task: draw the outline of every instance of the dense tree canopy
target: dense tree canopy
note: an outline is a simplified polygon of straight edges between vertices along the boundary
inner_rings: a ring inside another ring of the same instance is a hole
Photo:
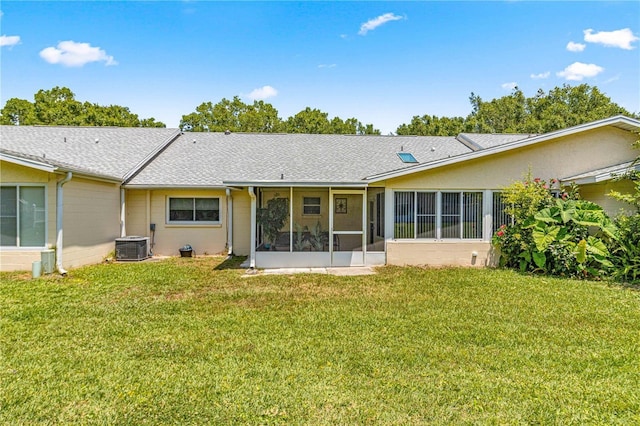
[[[400,125],[396,132],[401,135],[455,135],[461,132],[488,133],[544,133],[621,114],[629,116],[635,116],[612,101],[596,87],[583,84],[576,86],[565,85],[552,89],[547,93],[540,89],[535,96],[528,98],[516,87],[511,94],[491,101],[483,101],[481,97],[471,92],[470,99],[472,112],[465,118],[460,117],[414,116],[410,123]]]
[[[236,96],[231,100],[224,98],[218,103],[214,105],[210,102],[205,102],[198,106],[195,112],[181,116],[180,129],[199,132],[223,132],[227,130],[237,132],[278,132],[282,130],[283,125],[281,120],[278,116],[278,111],[270,104],[255,100],[253,104],[245,104]]]
[[[55,125],[88,126],[144,127],[166,127],[164,123],[156,122],[154,118],[140,119],[126,107],[115,105],[103,106],[87,102],[81,102],[75,99],[74,93],[66,87],[55,87],[50,90],[39,90],[34,96],[34,103],[23,99],[15,98],[9,99],[0,111],[0,124],[11,125]]]
[[[564,85],[546,92],[541,89],[532,97],[527,97],[516,87],[511,94],[487,102],[473,92],[470,97],[471,113],[466,117],[440,117],[433,115],[414,116],[409,123],[398,126],[396,133],[400,135],[424,135],[453,136],[462,132],[479,133],[544,133],[620,114],[637,117],[612,101],[596,87],[583,84],[576,86]],[[180,129],[191,131],[222,131],[266,133],[280,132],[322,134],[358,134],[379,135],[380,131],[371,124],[364,124],[355,118],[329,117],[328,113],[308,107],[285,120],[281,119],[276,108],[272,105],[263,101],[255,101],[251,104],[245,103],[236,95],[232,100],[224,98],[219,103],[205,102],[198,106],[194,112],[181,116]],[[94,103],[77,101],[72,91],[65,87],[55,87],[49,90],[40,90],[34,96],[34,102],[17,98],[9,99],[0,111],[0,124],[17,125],[58,125],[144,127],[166,127],[152,118],[141,119],[126,107],[117,105],[102,106]]]
[[[308,107],[284,121],[278,115],[278,111],[270,104],[255,100],[252,105],[244,103],[237,96],[230,100],[224,98],[215,105],[210,102],[205,102],[196,108],[195,112],[182,116],[180,124],[181,129],[192,131],[206,131],[219,132],[227,130],[237,132],[265,132],[269,133],[278,132],[324,134],[380,134],[379,130],[373,128],[372,124],[363,124],[355,118],[342,119],[338,117],[329,120],[328,114],[317,109],[312,109]]]
[[[456,135],[465,131],[465,119],[462,117],[441,117],[426,115],[421,117],[417,116],[413,117],[410,124],[403,124],[398,127],[396,133],[399,135],[420,135],[447,136]]]

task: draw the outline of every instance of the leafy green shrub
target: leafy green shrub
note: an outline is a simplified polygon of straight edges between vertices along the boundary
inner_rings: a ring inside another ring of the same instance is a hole
[[[513,225],[509,226],[503,225],[493,237],[493,244],[501,251],[500,266],[517,268],[524,272],[542,272],[556,275],[582,277],[600,277],[608,274],[614,266],[606,243],[617,238],[617,228],[599,205],[580,199],[576,186],[556,188],[558,198],[554,197],[549,185],[543,180],[530,178],[524,181],[514,183],[503,192],[504,203],[510,206],[504,210],[513,218]],[[551,180],[551,185],[557,185],[557,180]]]
[[[634,185],[634,192],[627,194],[615,191],[611,191],[609,195],[617,200],[625,202],[635,208],[635,213],[631,216],[624,214],[620,214],[615,221],[619,231],[620,238],[612,243],[610,247],[614,268],[613,277],[618,280],[633,283],[640,283],[640,170],[633,169],[616,179],[630,179]],[[636,158],[633,164],[636,165],[640,164],[640,156]],[[640,149],[640,139],[634,143],[635,147]]]
[[[612,254],[611,259],[614,265],[612,277],[617,280],[630,283],[640,284],[640,213],[631,216],[621,215],[615,220],[619,230],[619,239],[613,241],[610,250]]]

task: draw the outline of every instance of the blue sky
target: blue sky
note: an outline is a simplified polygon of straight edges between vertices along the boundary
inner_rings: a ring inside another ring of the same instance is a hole
[[[416,115],[465,116],[470,112],[469,96],[472,91],[487,101],[510,93],[515,84],[530,97],[540,88],[546,91],[562,84],[593,84],[630,112],[640,112],[640,1],[601,2],[267,2],[157,1],[135,2],[59,2],[3,1],[0,5],[1,82],[0,102],[16,97],[33,101],[34,92],[56,86],[68,86],[80,101],[127,106],[142,118],[152,117],[176,128],[182,115],[193,112],[200,103],[239,96],[247,103],[259,98],[275,106],[283,120],[308,106],[345,119],[353,116],[387,134]]]

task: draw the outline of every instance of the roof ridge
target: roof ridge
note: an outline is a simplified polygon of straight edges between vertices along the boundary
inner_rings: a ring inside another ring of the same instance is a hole
[[[151,162],[174,141],[183,134],[179,129],[175,129],[175,132],[168,138],[160,144],[157,148],[153,150],[146,156],[128,172],[122,177],[123,184],[129,181]]]

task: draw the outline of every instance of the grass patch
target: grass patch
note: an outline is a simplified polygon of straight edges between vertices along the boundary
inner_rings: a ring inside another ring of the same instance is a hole
[[[378,275],[349,277],[310,275],[240,277],[242,272],[220,258],[173,258],[162,262],[100,265],[72,270],[67,278],[44,277],[33,281],[16,274],[0,274],[0,422],[5,424],[44,423],[344,424],[491,423],[631,424],[640,422],[640,332],[640,292],[601,283],[526,276],[509,271],[465,269],[380,268]]]

